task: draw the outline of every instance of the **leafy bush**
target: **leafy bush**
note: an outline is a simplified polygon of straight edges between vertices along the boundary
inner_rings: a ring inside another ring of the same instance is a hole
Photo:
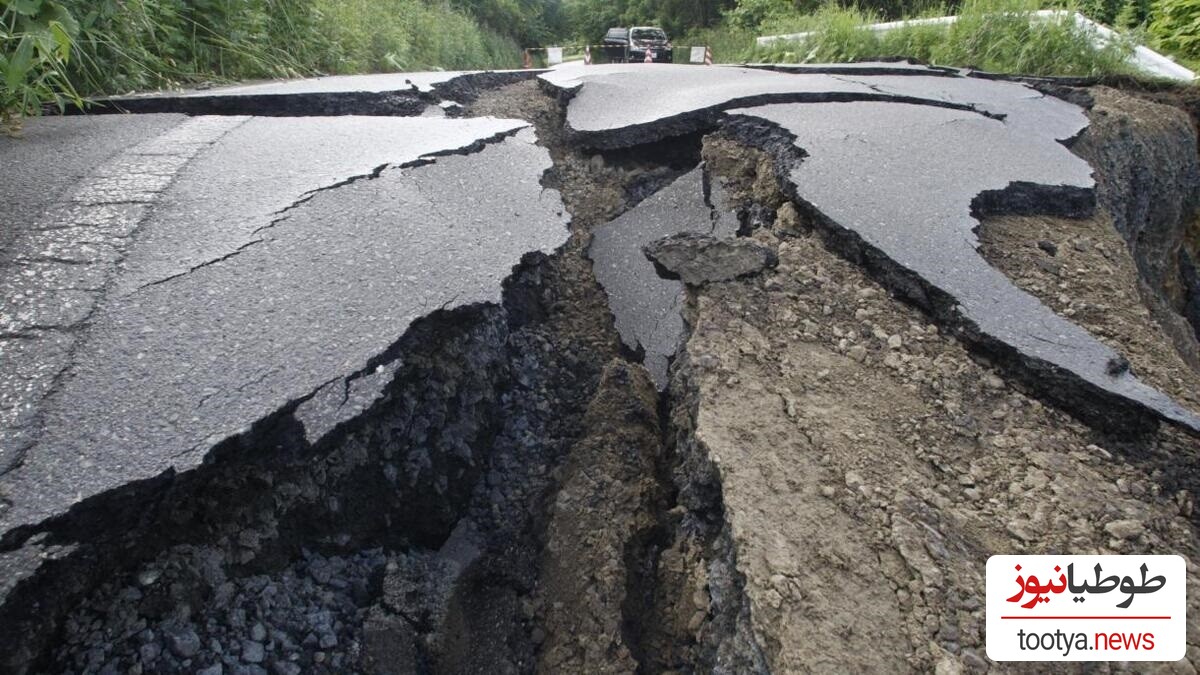
[[[69,12],[58,3],[39,0],[0,0],[0,105],[0,128],[9,134],[19,131],[21,116],[39,111],[44,104],[51,103],[62,109],[69,103],[81,103],[67,76],[74,39],[79,27]]]
[[[1114,24],[1115,20],[1123,5],[1123,0],[1076,0],[1074,8],[1081,13],[1095,21],[1110,25]]]
[[[1150,17],[1152,8],[1152,0],[1125,0],[1112,21],[1112,25],[1124,29],[1135,29],[1145,24]]]
[[[1156,46],[1166,51],[1180,55],[1192,61],[1200,61],[1200,0],[1157,0],[1153,6],[1153,19],[1149,26],[1149,34]]]

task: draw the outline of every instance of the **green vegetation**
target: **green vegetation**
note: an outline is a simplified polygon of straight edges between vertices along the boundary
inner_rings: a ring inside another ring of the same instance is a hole
[[[1153,7],[1152,20],[1149,26],[1149,32],[1156,47],[1165,51],[1176,54],[1186,59],[1194,70],[1200,67],[1200,0],[1157,0]]]
[[[311,69],[329,73],[352,73],[439,69],[461,69],[495,67],[512,68],[521,66],[520,49],[515,37],[481,28],[476,20],[465,14],[448,10],[445,5],[433,5],[416,0],[320,0],[316,3],[320,20],[319,37],[307,42],[313,49],[305,58]]]
[[[608,28],[616,26],[651,25],[661,26],[671,35],[682,35],[690,30],[712,27],[722,20],[723,12],[735,6],[734,0],[564,0],[568,33],[577,39],[594,41],[600,39]]]
[[[350,73],[403,69],[512,66],[519,63],[515,36],[486,28],[475,18],[444,3],[401,0],[59,0],[80,19],[82,28],[77,51],[82,55],[71,75],[82,92],[93,94],[176,86],[195,82],[296,76],[320,73]]]
[[[19,129],[21,116],[50,103],[61,109],[69,102],[78,104],[80,100],[67,74],[74,38],[78,31],[78,25],[64,8],[55,3],[29,0],[2,0],[4,11],[0,18],[0,68],[0,130],[12,133]]]
[[[540,42],[563,29],[558,0],[301,0],[0,0],[0,68],[3,72],[0,111],[9,127],[48,104],[63,106],[89,96],[234,80],[402,70],[519,67],[521,40]]]
[[[715,60],[720,63],[735,63],[747,61],[745,57],[754,49],[756,37],[761,34],[756,31],[726,24],[722,24],[711,28],[694,29],[675,39],[676,44],[683,45],[705,45],[711,47]]]
[[[1095,21],[1105,24],[1122,28],[1132,28],[1142,25],[1147,19],[1151,12],[1151,0],[1076,0],[1072,8],[1082,13]]]
[[[958,22],[948,25],[912,25],[880,34],[865,27],[880,20],[878,16],[827,5],[801,24],[789,27],[794,31],[810,31],[804,39],[754,48],[746,55],[748,60],[760,62],[836,62],[895,56],[908,56],[936,64],[974,67],[989,71],[1041,75],[1093,76],[1129,72],[1129,67],[1124,63],[1134,45],[1120,42],[1101,47],[1094,46],[1088,30],[1079,27],[1069,16],[1031,21],[1031,14],[1040,7],[1033,0],[1006,0],[1002,3],[967,0],[960,9]]]
[[[735,7],[726,16],[730,22],[745,28],[752,28],[781,23],[787,24],[799,17],[814,14],[831,3],[827,0],[738,0]],[[832,3],[840,7],[857,9],[865,14],[879,17],[883,21],[928,14],[945,15],[955,13],[959,4],[958,0],[943,1],[939,0],[856,0],[852,2]]]

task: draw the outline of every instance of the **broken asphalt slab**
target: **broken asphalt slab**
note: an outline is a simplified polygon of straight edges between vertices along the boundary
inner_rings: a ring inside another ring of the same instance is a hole
[[[1051,137],[1071,130],[1051,123],[1035,134],[1032,115],[1015,124],[968,112],[913,105],[865,102],[803,105],[774,105],[732,111],[735,127],[740,119],[768,121],[795,141],[787,179],[798,200],[845,240],[845,247],[888,270],[892,288],[964,329],[969,340],[1008,357],[1033,385],[1098,425],[1131,424],[1132,420],[1112,421],[1111,411],[1142,412],[1200,432],[1200,417],[1134,377],[1123,357],[1077,325],[1056,314],[985,261],[978,251],[976,214],[1045,213],[1070,217],[1089,215],[1094,188],[1090,167]],[[750,134],[771,133],[760,127]]]
[[[370,178],[389,166],[408,164],[424,156],[463,151],[525,126],[522,121],[481,118],[457,121],[374,117],[242,118],[215,149],[192,160],[163,199],[154,215],[155,225],[140,234],[138,248],[129,252],[121,275],[115,282],[115,292],[123,296],[234,254],[261,241],[278,220],[322,190],[336,189],[352,181]]]
[[[314,115],[349,115],[420,116],[431,105],[445,100],[468,104],[482,90],[502,86],[535,77],[541,70],[501,70],[496,71],[446,71],[335,76],[256,83],[208,89],[114,97],[98,100],[92,112],[176,113],[197,114],[287,116]]]
[[[206,266],[263,241],[261,234],[288,211],[317,192],[376,174],[390,163],[411,163],[424,155],[477,146],[482,139],[513,132],[525,125],[519,121],[474,120],[455,123],[371,118],[266,119],[253,121],[244,117],[184,117],[156,115],[118,118],[63,118],[53,127],[78,141],[99,133],[124,140],[125,148],[99,141],[94,146],[109,149],[104,161],[79,164],[83,176],[70,190],[41,192],[12,231],[17,238],[7,248],[8,272],[0,277],[3,301],[0,307],[0,350],[12,368],[0,374],[0,475],[17,460],[31,441],[32,419],[40,413],[38,404],[67,364],[80,330],[103,294],[121,296]],[[44,134],[10,146],[12,153],[52,145],[54,136]],[[162,128],[170,130],[135,144],[137,136],[108,132],[124,124],[142,132]],[[167,189],[150,227],[138,230],[138,247],[129,247],[133,233]],[[229,134],[217,152],[203,152]],[[184,175],[174,180],[186,164]]]
[[[430,313],[499,300],[504,281],[527,253],[552,251],[567,239],[567,219],[557,193],[539,184],[551,161],[522,121],[397,119],[363,121],[365,140],[350,151],[374,144],[392,152],[381,168],[364,161],[355,181],[335,168],[339,183],[305,194],[302,183],[277,182],[276,189],[302,190],[261,201],[249,181],[237,187],[208,181],[202,162],[157,198],[165,211],[186,203],[166,221],[151,214],[129,248],[130,271],[155,282],[108,295],[87,318],[88,332],[73,347],[65,376],[58,377],[37,407],[31,441],[0,478],[0,533],[7,549],[20,542],[14,531],[62,514],[82,500],[131,483],[199,466],[212,446],[246,431],[264,417],[295,412],[311,443],[372,401],[396,356],[389,351],[414,321]],[[207,217],[228,202],[243,202],[273,225],[259,232],[253,222],[232,229],[213,253],[233,249],[202,266],[186,255],[194,243],[152,236],[157,226],[213,226]],[[311,168],[295,163],[294,151],[307,140],[303,134],[267,132],[272,123],[296,131],[290,120],[253,120],[261,124],[258,148],[263,165],[274,161],[298,173]],[[220,141],[205,152],[241,161],[238,149]],[[375,124],[392,125],[395,130],[382,145]],[[6,388],[24,374],[5,371]],[[331,405],[330,387],[342,395]],[[293,206],[275,214],[282,201]]]
[[[941,71],[912,75],[876,76],[914,80],[911,92],[878,90],[868,73],[889,71],[862,67],[853,69],[813,66],[813,70],[796,73],[744,67],[707,67],[680,65],[623,64],[602,66],[562,68],[540,74],[539,81],[569,101],[566,123],[575,140],[586,147],[621,148],[713,127],[724,109],[773,103],[807,103],[849,101],[890,101],[969,110],[978,109],[971,102],[943,96],[936,83],[941,80],[975,81],[982,92],[995,83],[960,77]]]
[[[680,281],[661,278],[642,252],[642,246],[682,231],[719,237],[732,237],[738,229],[737,218],[725,207],[719,184],[708,184],[703,168],[699,166],[651,196],[623,215],[595,229],[588,255],[594,262],[594,273],[608,297],[622,342],[632,351],[644,354],[644,362],[659,390],[666,387],[670,360],[678,350],[685,332],[681,312],[684,301],[684,285]]]

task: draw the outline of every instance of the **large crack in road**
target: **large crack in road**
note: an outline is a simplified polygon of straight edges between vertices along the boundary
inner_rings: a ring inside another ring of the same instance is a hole
[[[1101,443],[1131,458],[1123,482],[1157,480],[1170,494],[1136,503],[1149,521],[1171,508],[1192,519],[1195,414],[1144,384],[1136,392],[1109,380],[1131,377],[1125,364],[1097,385],[1077,362],[1038,367],[1041,351],[990,325],[937,266],[905,255],[921,227],[943,262],[951,245],[968,247],[1002,291],[1011,285],[975,251],[973,218],[1004,210],[1086,220],[1095,208],[1089,168],[1058,143],[1086,134],[1081,110],[1013,83],[976,80],[907,63],[791,72],[615,67],[598,74],[440,75],[406,80],[404,96],[421,104],[394,106],[395,81],[268,85],[149,104],[192,112],[241,112],[277,118],[193,118],[223,130],[223,152],[195,142],[148,194],[122,182],[103,189],[136,195],[129,248],[102,262],[111,278],[87,286],[95,306],[65,346],[39,342],[62,328],[30,322],[0,346],[40,369],[12,373],[30,395],[19,457],[0,478],[0,628],[22,638],[0,656],[2,671],[106,673],[497,672],[776,672],[838,664],[887,669],[982,662],[966,598],[980,579],[954,561],[999,544],[956,525],[977,515],[946,496],[926,461],[971,490],[985,490],[989,475],[958,467],[961,457],[1019,451],[1060,472],[1065,485],[1081,479],[1003,423],[1013,419],[1060,444],[1066,457]],[[647,259],[646,246],[680,232],[711,237],[689,254],[708,273],[727,264],[720,242],[743,236],[772,261],[701,281]],[[940,174],[933,155],[917,186],[883,178],[893,151],[911,159],[955,132],[961,161]],[[868,568],[891,587],[852,583],[859,600],[879,605],[878,617],[845,613],[821,568]],[[972,179],[970,141],[989,131],[1025,143]],[[314,117],[328,114],[421,115],[443,98],[462,102],[461,119]],[[1116,355],[1062,315],[1064,346]],[[1195,522],[1152,530],[1178,548],[1194,546]],[[1084,520],[1117,503],[1059,506]],[[1194,159],[1179,159],[1180,190],[1193,189]],[[817,654],[810,647],[840,634],[845,652]],[[1007,523],[1009,534],[1032,546],[1028,523]],[[64,266],[89,252],[41,251]],[[1176,351],[1169,345],[1149,362],[1160,368]],[[882,502],[880,487],[891,480],[898,501]],[[641,99],[626,88],[679,93]],[[927,197],[952,182],[954,200]],[[869,148],[879,156],[862,167],[853,159]],[[972,460],[1003,475],[993,455]],[[887,288],[919,309],[890,301]]]

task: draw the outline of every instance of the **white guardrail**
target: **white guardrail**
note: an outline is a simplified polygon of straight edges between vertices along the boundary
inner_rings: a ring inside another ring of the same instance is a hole
[[[1129,59],[1129,63],[1151,75],[1187,82],[1195,81],[1197,74],[1163,55],[1147,47],[1138,45]],[[1114,31],[1091,20],[1079,13],[1065,10],[1042,10],[1032,13],[1036,19],[1052,19],[1070,15],[1080,27],[1092,32],[1096,44],[1102,46],[1120,37]],[[871,24],[865,27],[877,32],[885,32],[907,26],[934,25],[948,25],[956,22],[958,17],[949,16],[924,19],[918,19]],[[793,41],[803,39],[811,33],[804,32],[784,35],[765,36],[757,38],[757,43],[764,46],[780,41]]]

